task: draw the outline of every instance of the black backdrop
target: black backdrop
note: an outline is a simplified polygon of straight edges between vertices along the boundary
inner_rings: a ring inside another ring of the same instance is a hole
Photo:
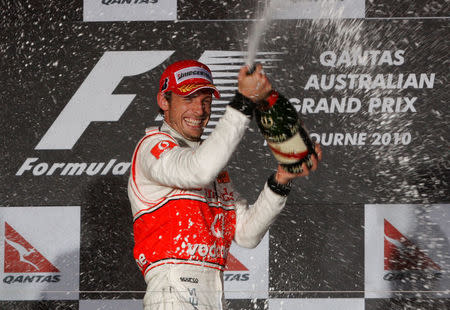
[[[366,18],[339,20],[279,20],[272,22],[261,41],[260,51],[276,52],[276,62],[260,56],[268,66],[267,71],[276,88],[295,103],[311,97],[317,103],[320,98],[360,98],[361,110],[354,113],[300,113],[310,133],[332,135],[339,133],[368,134],[364,145],[323,145],[324,159],[319,170],[310,177],[296,181],[286,209],[270,230],[269,279],[269,298],[364,298],[365,284],[365,205],[370,204],[414,204],[431,206],[448,202],[449,193],[448,110],[448,72],[449,6],[447,1],[366,1]],[[2,123],[1,207],[80,206],[79,290],[81,299],[121,299],[142,298],[145,286],[132,257],[132,222],[126,192],[128,172],[87,175],[61,175],[61,169],[50,175],[36,175],[30,170],[18,173],[28,158],[39,158],[35,163],[108,163],[112,158],[118,163],[129,163],[131,154],[145,127],[158,124],[155,100],[159,76],[167,64],[178,59],[191,58],[198,59],[211,51],[245,51],[249,31],[263,3],[255,0],[221,2],[229,11],[208,1],[178,1],[177,21],[115,22],[83,22],[83,2],[64,3],[25,1],[2,3],[1,31],[2,71],[1,77]],[[117,51],[128,57],[130,51],[161,51],[173,51],[170,57],[153,69],[138,75],[123,77],[112,94],[136,94],[118,121],[91,122],[71,149],[35,149],[39,142],[106,52]],[[253,122],[230,163],[231,175],[240,193],[253,200],[276,165]],[[432,88],[381,89],[362,90],[346,88],[342,90],[304,89],[311,75],[353,74],[371,75],[435,74]],[[322,52],[333,51],[339,56],[344,50],[404,51],[404,63],[398,66],[386,64],[372,66],[326,67],[320,61]],[[365,299],[365,309],[447,309],[448,294],[425,294],[420,297],[399,293],[391,298]],[[369,99],[384,97],[417,98],[413,111],[386,113],[368,113]],[[78,309],[78,301],[8,301],[0,302],[0,309],[50,308]],[[231,300],[230,309],[248,309],[254,305],[262,309],[267,300]],[[440,242],[443,255],[440,262],[444,276],[449,263],[447,238]],[[385,145],[374,145],[375,133],[386,134],[393,139]],[[411,141],[407,143],[393,141],[395,133],[410,135]],[[234,58],[226,57],[225,63],[239,63]],[[427,249],[426,240],[420,246]]]

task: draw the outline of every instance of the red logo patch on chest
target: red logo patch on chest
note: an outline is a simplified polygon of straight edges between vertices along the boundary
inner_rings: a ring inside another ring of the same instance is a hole
[[[163,152],[176,146],[176,145],[177,144],[172,141],[168,140],[164,140],[159,142],[151,149],[151,153],[155,158],[159,159],[160,157]]]

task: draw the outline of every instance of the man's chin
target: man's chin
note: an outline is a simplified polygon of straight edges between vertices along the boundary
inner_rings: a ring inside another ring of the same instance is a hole
[[[199,137],[185,137],[190,141],[197,142],[201,141],[201,136]]]
[[[185,125],[183,129],[183,136],[189,140],[192,141],[200,141],[204,131],[204,126],[194,127],[187,125]]]
[[[197,142],[201,140],[201,137],[203,133],[203,129],[200,133],[186,133],[185,136],[188,140],[192,141]]]

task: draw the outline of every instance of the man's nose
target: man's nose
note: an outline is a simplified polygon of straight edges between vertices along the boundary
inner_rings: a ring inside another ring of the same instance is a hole
[[[198,98],[194,98],[193,102],[192,103],[192,108],[194,112],[198,115],[202,115],[206,113],[206,107],[204,103]]]

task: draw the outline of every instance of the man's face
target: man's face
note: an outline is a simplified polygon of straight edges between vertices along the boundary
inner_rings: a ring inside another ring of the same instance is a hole
[[[171,101],[168,108],[165,112],[165,120],[168,124],[185,138],[192,141],[199,141],[203,132],[204,128],[207,124],[209,120],[211,112],[212,94],[211,90],[206,89],[202,89],[188,96],[184,97],[172,93]]]

